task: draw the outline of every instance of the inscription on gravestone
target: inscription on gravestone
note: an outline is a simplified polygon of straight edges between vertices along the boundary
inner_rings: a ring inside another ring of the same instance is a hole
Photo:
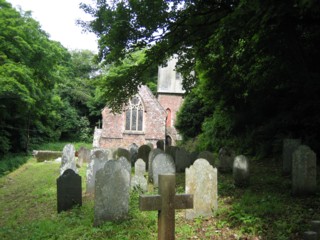
[[[77,174],[71,169],[67,169],[57,180],[57,207],[58,213],[71,209],[73,206],[77,205],[81,206],[82,204],[82,196],[81,177]]]

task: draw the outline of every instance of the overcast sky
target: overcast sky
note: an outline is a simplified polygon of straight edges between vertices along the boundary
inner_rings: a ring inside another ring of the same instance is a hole
[[[41,24],[41,28],[49,34],[51,39],[61,42],[62,45],[71,50],[78,49],[88,49],[97,52],[97,40],[95,35],[91,33],[83,33],[82,28],[75,23],[77,19],[86,20],[90,20],[90,15],[86,14],[79,8],[79,4],[82,2],[91,4],[92,0],[7,0],[14,7],[20,6],[25,11],[32,11],[32,17]]]

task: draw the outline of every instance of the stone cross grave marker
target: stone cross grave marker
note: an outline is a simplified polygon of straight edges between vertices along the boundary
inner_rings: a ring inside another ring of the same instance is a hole
[[[57,184],[57,209],[58,213],[71,209],[73,206],[77,205],[81,206],[82,204],[82,196],[81,177],[77,174],[71,169],[68,169],[64,171],[64,173],[56,180]]]
[[[139,209],[142,211],[151,211],[158,210],[158,240],[171,240],[175,239],[175,209],[182,209],[193,208],[193,195],[187,194],[181,194],[175,195],[175,174],[164,174],[159,176],[159,188],[158,190],[159,194],[151,196],[149,195],[140,195],[139,204]]]

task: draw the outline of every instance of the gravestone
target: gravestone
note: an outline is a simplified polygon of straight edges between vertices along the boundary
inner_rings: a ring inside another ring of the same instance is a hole
[[[285,175],[291,174],[292,168],[292,157],[293,153],[301,144],[301,140],[299,139],[284,139],[283,141],[283,145],[282,156],[283,166],[282,173]]]
[[[130,152],[126,149],[122,148],[118,148],[116,151],[116,158],[114,159],[119,159],[121,157],[125,157],[129,162],[130,160]]]
[[[191,152],[190,156],[191,160],[190,166],[191,165],[198,159],[198,157],[199,153],[197,152]]]
[[[134,165],[135,161],[139,158],[137,158],[138,154],[138,146],[134,143],[130,145],[128,149],[129,149],[130,154],[130,158],[131,166],[134,167]]]
[[[197,159],[195,160],[202,158],[200,159],[204,159],[208,161],[211,166],[215,167],[215,161],[213,153],[209,151],[203,151],[199,153]]]
[[[77,205],[82,207],[82,196],[81,177],[77,174],[71,169],[67,169],[56,181],[57,185],[57,208],[58,214],[59,212],[68,210]]]
[[[94,214],[94,226],[98,226],[107,221],[122,220],[126,219],[128,215],[129,205],[130,176],[127,170],[123,169],[119,161],[115,160],[110,160],[105,163],[104,168],[100,169],[96,174],[95,191]]]
[[[134,175],[131,180],[131,190],[135,190],[139,192],[147,192],[148,188],[148,185],[147,180],[144,176]]]
[[[193,194],[194,201],[193,208],[186,210],[186,219],[193,219],[200,216],[205,217],[212,216],[212,210],[216,211],[218,207],[217,170],[217,169],[212,167],[207,160],[203,159],[197,159],[193,165],[186,169],[186,194]]]
[[[158,149],[162,149],[160,150],[164,151],[164,141],[162,140],[158,140],[156,144]]]
[[[193,196],[188,194],[183,194],[175,195],[175,174],[167,174],[165,175],[159,175],[159,186],[158,195],[153,196],[147,195],[141,195],[139,199],[139,209],[142,211],[151,211],[158,210],[158,240],[171,240],[175,239],[175,209],[187,209],[193,207]]]
[[[102,168],[103,168],[105,164],[108,160],[108,151],[106,151],[102,149],[95,149],[91,151],[90,162],[88,165],[86,173],[86,193],[91,194],[95,193],[94,192],[95,180],[96,176],[96,172]]]
[[[176,171],[179,173],[185,172],[185,169],[191,165],[191,157],[190,155],[185,149],[181,148],[179,149],[177,149],[175,153],[175,159]]]
[[[158,187],[158,176],[161,174],[175,174],[176,171],[174,162],[171,156],[162,152],[155,157],[153,161],[152,166],[153,183],[154,187]]]
[[[180,148],[179,147],[173,146],[169,146],[165,148],[165,153],[171,156],[174,162],[175,162],[175,155],[176,151]]]
[[[312,231],[307,231],[303,233],[303,240],[318,240],[318,237],[316,232]]]
[[[146,170],[148,170],[148,160],[149,154],[151,150],[150,146],[148,145],[143,145],[139,147],[138,152],[137,158],[139,159],[140,157],[146,164]]]
[[[135,164],[135,175],[140,176],[144,176],[146,172],[146,166],[145,162],[141,159],[138,159]]]
[[[88,149],[82,146],[78,151],[78,162],[81,167],[83,164],[84,163],[89,163],[90,161],[90,152],[92,152]]]
[[[249,185],[249,181],[250,177],[249,172],[249,160],[243,155],[238,155],[240,156],[236,156],[234,161],[233,164],[233,173],[234,185],[238,187],[245,187]]]
[[[293,153],[292,170],[292,193],[295,195],[305,195],[314,194],[316,191],[316,170],[317,172],[316,165],[316,155],[309,147],[304,145],[300,145]]]
[[[320,239],[320,220],[314,220],[310,222],[311,226],[311,231],[313,231],[317,233],[318,239]]]
[[[127,158],[123,156],[121,156],[118,160],[120,163],[122,167],[123,168],[127,170],[130,175],[131,175],[131,164]]]
[[[62,153],[61,151],[54,151],[38,150],[34,150],[33,152],[33,156],[36,158],[37,162],[42,162],[50,160],[54,160],[58,158],[59,157],[61,157]]]
[[[219,150],[219,163],[218,165],[219,171],[224,172],[232,172],[234,157],[235,159],[235,154],[233,150],[224,147]]]
[[[61,160],[60,171],[60,175],[62,175],[66,169],[72,169],[76,174],[78,171],[76,166],[75,155],[75,150],[74,145],[70,144],[68,144],[64,146],[63,152]]]
[[[153,161],[156,156],[161,153],[164,153],[162,149],[157,148],[150,151],[148,159],[148,181],[149,183],[153,183],[153,174],[152,169]]]

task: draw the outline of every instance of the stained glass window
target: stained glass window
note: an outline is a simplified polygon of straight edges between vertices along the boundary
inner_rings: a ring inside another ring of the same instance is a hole
[[[129,103],[126,110],[126,120],[125,129],[131,131],[142,131],[143,129],[143,106],[141,100],[138,96],[134,96],[133,98],[129,100]]]

